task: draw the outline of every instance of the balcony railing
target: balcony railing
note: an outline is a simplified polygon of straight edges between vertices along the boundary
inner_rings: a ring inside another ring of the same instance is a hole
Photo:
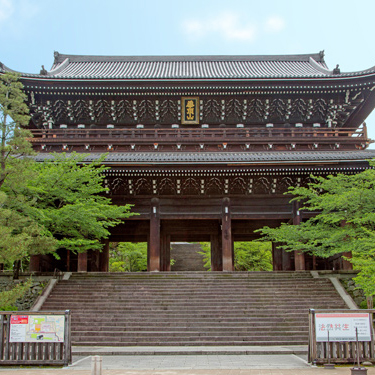
[[[347,142],[351,143],[356,142],[369,143],[365,127],[357,129],[346,128],[344,129],[322,128],[257,128],[242,128],[230,129],[226,128],[204,129],[185,129],[181,128],[177,129],[42,129],[32,130],[33,137],[30,141],[35,144],[48,143],[70,143],[75,144],[85,142],[92,144],[115,143],[155,143],[194,143],[198,142],[213,143],[221,142],[236,143],[240,142],[263,143],[273,142],[274,143],[297,142],[309,143],[338,141],[343,143]]]

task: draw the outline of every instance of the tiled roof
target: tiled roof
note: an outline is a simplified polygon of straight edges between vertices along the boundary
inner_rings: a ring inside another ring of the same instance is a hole
[[[205,164],[203,165],[220,164],[265,164],[284,163],[288,164],[301,163],[337,162],[354,161],[364,161],[375,157],[375,150],[363,150],[361,151],[330,151],[322,152],[314,151],[296,152],[280,152],[276,151],[272,152],[247,152],[239,153],[221,152],[213,153],[199,152],[195,153],[185,152],[161,152],[139,153],[135,152],[123,153],[109,153],[105,160],[107,164],[148,165]],[[53,154],[43,153],[39,153],[36,158],[39,161],[53,159]],[[85,160],[88,162],[96,160],[102,155],[99,153],[90,153]]]
[[[313,54],[291,55],[235,56],[93,56],[60,54],[56,51],[54,63],[50,71],[44,70],[39,74],[22,73],[23,77],[43,79],[72,79],[76,80],[95,79],[102,80],[106,79],[145,80],[182,80],[187,79],[210,80],[267,79],[320,78],[348,78],[375,74],[375,67],[357,72],[341,73],[337,69],[329,70],[326,65],[323,52]],[[0,63],[0,73],[12,70]]]
[[[56,55],[54,66],[46,75],[58,78],[85,78],[140,79],[239,79],[269,77],[286,77],[325,76],[333,74],[327,68],[320,54],[308,55],[282,56],[161,56],[127,57],[84,56],[60,55]]]

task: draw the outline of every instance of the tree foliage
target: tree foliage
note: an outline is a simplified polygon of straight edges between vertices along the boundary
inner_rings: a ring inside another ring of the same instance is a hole
[[[0,188],[10,173],[16,173],[18,170],[17,165],[22,161],[21,157],[25,155],[30,155],[33,153],[31,145],[26,138],[31,136],[30,132],[24,127],[28,125],[29,119],[28,112],[28,108],[25,102],[26,96],[23,91],[23,87],[21,82],[19,82],[19,75],[12,73],[6,73],[0,76]]]
[[[234,242],[234,267],[235,271],[272,271],[273,268],[272,263],[272,243],[268,242],[262,243],[253,241],[251,242]]]
[[[20,298],[22,298],[32,285],[32,279],[28,279],[16,285],[12,288],[13,289],[2,291],[0,293],[0,311],[16,311],[17,309],[15,306],[16,301]]]
[[[234,267],[235,271],[272,271],[272,245],[269,241],[264,243],[252,241],[250,242],[234,242]],[[200,244],[203,251],[199,253],[203,256],[204,267],[208,270],[211,270],[211,254],[210,243],[205,242]]]
[[[147,271],[147,243],[135,243],[123,242],[116,245],[110,252],[110,264],[109,268],[110,272],[132,272]]]
[[[264,240],[281,243],[280,247],[288,251],[298,250],[326,258],[336,254],[351,252],[353,257],[349,259],[353,264],[354,268],[360,271],[356,281],[369,297],[375,293],[375,180],[375,170],[371,168],[358,174],[349,175],[339,174],[335,176],[331,175],[325,178],[312,176],[313,182],[306,187],[289,188],[289,192],[295,196],[292,201],[302,202],[301,210],[316,212],[315,216],[298,225],[284,224],[277,228],[264,227],[260,231],[264,236]],[[370,161],[371,167],[375,167],[375,161]]]
[[[25,182],[15,190],[9,191],[9,196],[13,195],[13,208],[36,221],[40,225],[58,241],[58,247],[71,250],[75,252],[85,252],[89,250],[100,250],[102,246],[101,239],[108,237],[110,233],[108,229],[118,224],[124,219],[135,214],[130,212],[132,206],[128,205],[120,206],[112,205],[110,199],[104,195],[107,190],[104,186],[104,171],[106,167],[101,164],[106,155],[91,163],[83,163],[86,155],[78,154],[67,155],[63,154],[53,154],[51,160],[40,163],[33,163],[33,171]],[[27,197],[27,204],[19,202],[19,197]]]
[[[104,167],[102,163],[105,156],[92,163],[84,163],[85,155],[74,154],[70,156],[63,154],[51,155],[50,160],[38,164],[31,156],[34,154],[29,138],[32,134],[25,128],[29,123],[28,108],[25,102],[26,97],[22,90],[18,74],[6,73],[0,76],[0,262],[10,266],[15,262],[31,255],[53,253],[60,248],[68,249],[77,252],[84,252],[90,249],[102,249],[101,239],[109,237],[109,228],[116,225],[124,219],[132,215],[129,205],[121,206],[112,205],[110,199],[105,196],[107,190],[104,186]]]

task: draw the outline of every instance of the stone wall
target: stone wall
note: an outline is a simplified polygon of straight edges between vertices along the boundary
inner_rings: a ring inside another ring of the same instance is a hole
[[[31,288],[27,291],[23,298],[16,301],[15,305],[19,311],[28,311],[33,305],[48,283],[48,278],[43,280],[37,280],[33,281]],[[16,283],[8,277],[0,277],[0,292],[3,291],[12,289]]]
[[[346,290],[352,298],[359,308],[361,304],[361,303],[365,301],[366,301],[366,297],[365,297],[363,292],[361,289],[357,289],[357,287],[354,280],[350,278],[351,279],[342,279],[340,280]]]

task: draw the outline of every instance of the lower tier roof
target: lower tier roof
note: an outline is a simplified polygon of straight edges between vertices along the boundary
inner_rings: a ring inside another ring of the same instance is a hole
[[[301,165],[306,164],[334,163],[357,162],[364,162],[375,157],[375,150],[360,150],[356,151],[328,151],[322,152],[318,151],[288,152],[280,152],[276,151],[270,152],[244,152],[240,153],[226,152],[218,152],[214,153],[204,152],[179,152],[117,153],[109,153],[104,161],[106,165],[153,166],[158,165],[162,166],[171,165],[177,166],[202,165],[206,166],[215,165],[258,165],[297,164]],[[53,160],[53,154],[47,153],[39,153],[36,157],[36,161]],[[89,153],[85,159],[86,162],[96,161],[103,153]]]

